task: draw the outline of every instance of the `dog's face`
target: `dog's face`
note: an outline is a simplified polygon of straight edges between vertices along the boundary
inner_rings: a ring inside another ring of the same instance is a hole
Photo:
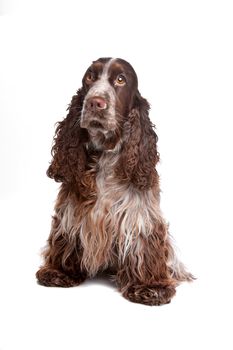
[[[83,78],[83,89],[85,93],[85,97],[83,105],[80,124],[81,128],[86,128],[91,136],[95,136],[100,133],[106,136],[122,128],[122,122],[124,121],[132,107],[136,96],[138,83],[136,73],[130,64],[122,59],[100,58],[91,65],[86,72]]]

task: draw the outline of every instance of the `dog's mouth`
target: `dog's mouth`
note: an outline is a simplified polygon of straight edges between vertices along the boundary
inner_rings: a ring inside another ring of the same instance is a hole
[[[102,123],[99,121],[95,119],[93,120],[89,120],[85,119],[85,120],[81,122],[81,127],[87,129],[89,134],[92,136],[102,135],[107,133],[107,129],[105,125],[104,126],[104,122]]]
[[[115,124],[112,120],[111,115],[106,114],[90,113],[85,110],[84,111],[81,116],[80,124],[81,128],[87,129],[90,135],[94,136],[99,134],[103,134],[105,135],[109,133],[109,131],[114,131],[115,129]]]
[[[88,128],[103,129],[104,129],[103,125],[98,121],[97,120],[94,120],[90,121],[90,122],[88,126]]]

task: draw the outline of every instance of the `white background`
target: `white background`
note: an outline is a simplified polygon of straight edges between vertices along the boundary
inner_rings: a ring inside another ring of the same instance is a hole
[[[232,242],[232,218],[233,178],[232,163],[233,31],[232,1],[199,0],[191,1],[103,1],[9,1],[1,1],[0,34],[1,49],[0,58],[0,194],[1,243],[0,248],[0,350],[108,349],[233,349],[232,333]],[[70,98],[80,86],[83,73],[91,61],[102,56],[122,57],[131,63],[138,74],[140,91],[152,105],[151,118],[157,127],[161,157],[160,171],[162,191],[162,208],[181,252],[180,256],[197,279],[194,283],[181,285],[170,305],[159,307],[149,307],[131,303],[123,299],[112,284],[106,281],[96,280],[71,289],[44,288],[36,284],[34,275],[41,262],[39,253],[49,234],[51,217],[58,185],[46,177],[55,122],[64,118]]]

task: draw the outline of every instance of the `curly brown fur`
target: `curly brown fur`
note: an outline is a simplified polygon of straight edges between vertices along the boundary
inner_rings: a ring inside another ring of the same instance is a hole
[[[54,286],[67,287],[77,285],[86,279],[86,272],[81,270],[80,266],[82,253],[82,248],[78,236],[75,237],[75,242],[70,240],[71,229],[69,220],[71,219],[66,205],[64,204],[71,201],[78,203],[78,199],[74,196],[70,196],[70,189],[68,185],[63,184],[58,196],[55,208],[55,213],[53,217],[51,231],[46,248],[43,253],[44,261],[44,266],[37,272],[36,276],[41,284],[48,286]]]
[[[133,302],[149,305],[159,305],[168,303],[175,294],[175,288],[182,281],[191,281],[194,277],[187,272],[183,264],[177,259],[167,225],[160,210],[160,198],[159,177],[155,167],[160,158],[157,149],[157,136],[149,117],[149,104],[139,93],[136,73],[128,62],[121,59],[102,58],[93,62],[84,75],[82,87],[72,99],[67,116],[57,127],[52,150],[53,159],[47,172],[48,176],[62,183],[56,202],[51,231],[43,256],[45,262],[36,275],[40,284],[47,286],[55,286],[68,287],[77,285],[100,272],[109,271],[114,274],[116,283],[125,298]]]
[[[158,176],[155,167],[159,159],[159,155],[157,151],[157,136],[154,130],[154,126],[151,122],[148,116],[149,110],[149,104],[137,91],[135,102],[135,106],[129,114],[124,126],[124,141],[121,158],[120,157],[119,167],[116,173],[124,179],[129,180],[138,188],[142,190],[152,187],[158,180]]]
[[[63,121],[59,122],[56,129],[52,151],[53,160],[47,171],[48,176],[58,182],[62,182],[72,184],[79,187],[82,191],[82,195],[85,195],[85,190],[89,189],[88,192],[93,191],[94,181],[89,173],[84,178],[84,175],[87,169],[87,153],[85,149],[85,145],[89,139],[88,132],[80,127],[80,117],[84,98],[83,89],[79,89],[76,95],[73,96],[71,103],[68,109],[69,111],[68,115]]]

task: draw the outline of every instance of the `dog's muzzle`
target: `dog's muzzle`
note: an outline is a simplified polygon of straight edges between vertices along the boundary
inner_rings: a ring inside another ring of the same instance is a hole
[[[108,101],[103,97],[98,96],[94,96],[87,99],[84,104],[81,120],[80,125],[82,128],[91,129],[95,129],[103,132],[108,130],[109,128],[107,115],[109,106]]]

